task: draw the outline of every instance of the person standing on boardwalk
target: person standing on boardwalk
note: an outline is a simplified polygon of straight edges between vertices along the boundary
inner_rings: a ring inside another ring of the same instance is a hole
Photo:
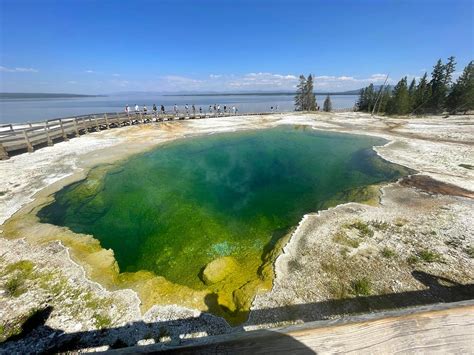
[[[178,108],[176,104],[174,106],[174,110],[175,116],[178,116]]]
[[[236,107],[234,106],[233,105],[232,109],[234,116],[236,113]]]
[[[224,109],[224,113],[228,112],[227,111],[227,107],[225,104],[223,108]]]
[[[185,105],[185,110],[187,116],[189,113],[189,109],[188,104]]]
[[[147,112],[148,110],[146,105],[144,103],[143,108],[143,123],[147,122],[148,121],[149,121],[147,117]]]
[[[160,121],[164,121],[165,119],[165,108],[162,104],[160,108],[160,109],[162,116],[160,119]]]
[[[125,106],[125,112],[127,115],[127,117],[130,113],[130,108],[128,104]]]
[[[201,117],[202,114],[202,107],[199,107],[199,113]]]
[[[136,103],[135,108],[135,114],[138,115],[139,115],[140,111],[139,107]]]
[[[220,113],[220,109],[221,111],[220,105],[217,106],[217,110],[218,116]]]
[[[153,104],[153,109],[152,107],[153,113],[153,115],[156,121],[157,121],[157,108],[156,104]]]
[[[195,116],[196,110],[194,103],[192,106],[192,110],[193,116]]]

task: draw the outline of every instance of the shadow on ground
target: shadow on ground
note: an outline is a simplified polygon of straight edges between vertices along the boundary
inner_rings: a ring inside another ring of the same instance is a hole
[[[0,345],[1,352],[31,352],[42,353],[76,351],[87,348],[106,346],[115,349],[138,345],[141,340],[152,339],[163,344],[162,348],[154,346],[153,352],[161,349],[173,352],[221,353],[226,351],[252,353],[254,348],[261,347],[262,342],[266,342],[274,349],[291,349],[293,353],[312,353],[312,351],[289,336],[269,330],[264,330],[253,332],[258,336],[258,340],[250,335],[240,339],[238,335],[242,334],[243,326],[231,328],[221,319],[202,312],[198,317],[150,323],[135,322],[119,327],[65,334],[44,324],[52,311],[52,307],[47,307],[25,322],[21,333]],[[413,271],[412,275],[427,287],[425,290],[334,300],[257,310],[252,311],[249,320],[243,325],[250,326],[289,321],[308,322],[333,318],[339,315],[365,313],[438,303],[455,302],[474,299],[474,284],[463,285],[446,278],[433,275],[420,271]],[[197,333],[205,337],[227,333],[235,333],[235,340],[231,339],[220,345],[204,344],[202,340],[193,348],[172,349],[173,347],[190,344],[193,340],[185,338]],[[216,295],[209,295],[206,301],[210,311],[217,311],[219,306]]]

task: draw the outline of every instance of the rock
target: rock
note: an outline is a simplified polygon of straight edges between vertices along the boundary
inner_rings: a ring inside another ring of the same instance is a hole
[[[233,257],[227,256],[218,258],[207,264],[202,274],[202,280],[206,285],[210,285],[221,281],[234,272],[238,269],[238,265],[236,260]]]

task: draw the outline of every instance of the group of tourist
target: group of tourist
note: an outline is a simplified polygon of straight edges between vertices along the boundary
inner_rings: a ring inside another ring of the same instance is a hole
[[[224,114],[231,113],[235,115],[238,113],[238,109],[234,106],[231,107],[226,105],[222,106],[218,104],[209,105],[208,114],[213,115],[219,115]],[[201,115],[206,114],[200,106],[197,110],[194,104],[190,107],[187,103],[184,107],[184,111],[186,115],[191,115],[195,116],[197,114]],[[159,113],[163,115],[167,113],[165,109],[164,105],[162,105],[158,108],[156,104],[154,104],[151,110],[152,116],[157,117]],[[148,107],[144,104],[141,110],[137,103],[134,107],[134,113],[137,115],[148,115]],[[181,112],[178,106],[176,104],[173,106],[172,113],[177,117]],[[129,105],[126,105],[124,111],[129,115],[132,113]]]

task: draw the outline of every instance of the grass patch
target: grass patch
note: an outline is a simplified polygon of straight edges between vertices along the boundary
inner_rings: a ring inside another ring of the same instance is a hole
[[[407,262],[408,264],[413,266],[414,265],[418,264],[421,260],[419,257],[415,255],[412,255],[407,258]]]
[[[361,237],[372,237],[374,234],[373,230],[371,230],[368,224],[362,221],[359,220],[347,226],[347,227],[356,229]]]
[[[26,281],[30,278],[33,272],[34,263],[28,260],[22,260],[15,263],[8,265],[5,269],[4,275],[11,275],[9,279],[6,282],[4,288],[6,295],[13,297],[18,297],[27,291],[26,285]]]
[[[345,232],[341,231],[340,231],[333,235],[332,239],[335,243],[353,248],[357,248],[360,244],[359,241],[349,238]]]
[[[364,277],[365,278],[358,279],[351,282],[351,285],[352,291],[355,295],[360,296],[367,296],[371,294],[371,291],[372,287],[371,282],[368,278]]]
[[[388,259],[392,258],[396,256],[396,253],[391,249],[387,247],[384,247],[381,252],[381,253],[383,257]]]
[[[7,281],[4,289],[6,294],[11,297],[18,297],[21,295],[26,292],[25,281],[25,280],[20,277],[16,276],[14,276]]]
[[[20,272],[24,274],[25,276],[30,275],[34,267],[34,263],[28,260],[22,260],[15,263],[8,265],[5,269],[5,274],[13,273],[16,272]]]
[[[93,315],[95,327],[96,326],[99,329],[103,329],[109,327],[112,323],[111,319],[108,316],[96,313]]]
[[[428,263],[437,262],[443,261],[441,255],[435,252],[427,250],[422,250],[424,251],[419,252],[418,255],[421,260]]]
[[[382,231],[387,231],[390,227],[390,223],[384,222],[386,221],[380,221],[376,220],[370,222],[371,226],[376,229]]]

